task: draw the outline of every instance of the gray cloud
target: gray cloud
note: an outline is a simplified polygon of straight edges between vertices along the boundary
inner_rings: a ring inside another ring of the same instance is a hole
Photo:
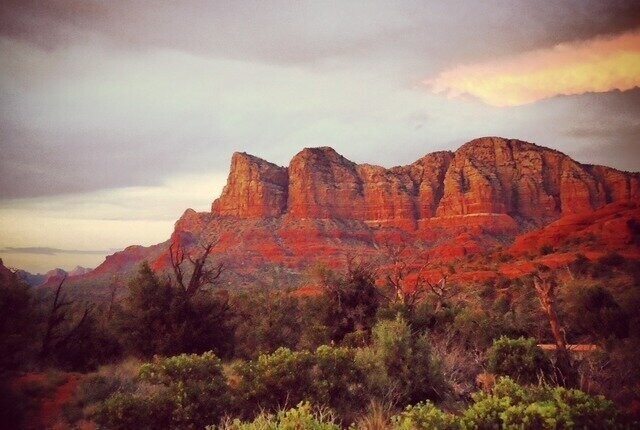
[[[394,52],[429,58],[427,62],[444,64],[454,59],[495,56],[519,50],[551,45],[564,41],[620,32],[637,26],[640,10],[638,2],[631,0],[597,1],[574,0],[560,2],[549,0],[532,2],[496,0],[481,2],[459,0],[446,2],[402,1],[361,1],[301,2],[275,1],[185,1],[179,2],[150,0],[101,2],[96,0],[61,0],[49,2],[12,0],[3,2],[0,11],[0,26],[3,34],[26,40],[48,49],[75,43],[79,37],[93,34],[104,38],[117,46],[131,49],[166,48],[230,58],[281,63],[303,63],[344,56],[363,56]]]
[[[411,162],[424,153],[440,149],[453,149],[473,137],[495,134],[523,138],[560,149],[587,160],[638,170],[628,153],[635,148],[629,144],[639,113],[626,93],[559,98],[512,111],[488,108],[469,100],[449,101],[412,86],[442,68],[577,39],[620,32],[637,25],[640,3],[632,1],[556,1],[352,2],[121,1],[61,0],[48,2],[11,0],[0,3],[0,188],[0,199],[79,193],[103,189],[161,184],[165,178],[187,172],[226,172],[232,151],[246,151],[283,165],[303,146],[331,145],[355,161],[391,165]]]

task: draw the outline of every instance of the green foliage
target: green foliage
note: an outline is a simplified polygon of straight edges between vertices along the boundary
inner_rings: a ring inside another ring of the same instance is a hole
[[[413,334],[409,326],[403,318],[399,316],[394,320],[380,321],[373,329],[373,341],[371,346],[360,350],[357,357],[359,364],[368,376],[368,385],[372,395],[381,398],[392,399],[400,404],[405,404],[438,397],[443,382],[432,357],[430,345],[425,334]]]
[[[615,410],[611,402],[599,396],[590,396],[579,390],[556,387],[531,385],[527,386],[520,385],[508,377],[502,377],[498,381],[491,393],[478,392],[473,395],[473,403],[458,413],[445,412],[428,401],[409,406],[389,420],[384,413],[378,413],[375,420],[364,417],[348,428],[383,428],[395,430],[421,430],[442,429],[446,430],[487,429],[509,429],[528,430],[551,429],[607,429],[631,427],[632,423],[625,423]],[[262,413],[251,422],[243,422],[238,419],[226,422],[221,428],[226,430],[299,429],[336,429],[340,428],[331,415],[324,410],[314,410],[308,402],[300,402],[296,408],[280,411],[272,414]],[[216,427],[210,426],[208,430],[212,430]]]
[[[96,421],[107,428],[125,429],[130,428],[173,428],[178,429],[201,428],[210,423],[216,423],[229,408],[230,396],[220,361],[211,351],[200,355],[182,355],[166,358],[159,358],[155,361],[141,366],[139,374],[140,385],[138,391],[132,393],[117,392],[102,403],[96,414]]]
[[[150,357],[157,353],[166,355],[176,351],[176,329],[172,325],[172,316],[177,291],[167,282],[161,282],[145,261],[140,268],[138,275],[129,285],[129,294],[125,301],[125,307],[119,317],[120,323],[120,333],[126,346],[131,350],[145,357]]]
[[[571,291],[567,298],[566,303],[574,328],[589,335],[593,339],[602,343],[611,338],[625,338],[629,332],[629,317],[616,301],[610,291],[600,286],[580,286]]]
[[[109,328],[99,322],[97,317],[92,313],[88,313],[82,322],[68,333],[64,342],[54,347],[51,352],[51,357],[56,365],[60,367],[76,371],[82,371],[93,370],[99,365],[120,356],[121,352],[121,347],[118,340]]]
[[[234,353],[236,357],[248,359],[254,358],[262,354],[271,353],[279,347],[295,348],[300,340],[302,331],[300,317],[301,312],[298,306],[298,299],[283,292],[268,290],[264,291],[251,291],[240,293],[233,298],[235,335]]]
[[[336,348],[324,345],[319,347],[314,353],[303,351],[292,351],[286,348],[280,348],[271,354],[259,356],[257,360],[238,363],[234,369],[240,379],[234,390],[236,395],[235,404],[242,416],[251,416],[261,410],[273,411],[280,407],[306,400],[329,407],[343,414],[362,407],[364,402],[364,382],[365,376],[355,363],[354,350],[346,348]]]
[[[530,338],[526,339],[522,337],[514,339],[503,336],[495,340],[487,352],[487,366],[489,371],[501,375],[509,376],[520,382],[529,383],[538,381],[539,377],[550,374],[552,369],[551,363],[542,350],[538,347],[534,338]]]
[[[443,411],[428,401],[423,403],[407,406],[403,412],[390,418],[393,430],[437,429],[444,430],[455,430],[460,429],[460,419],[454,415]]]
[[[521,386],[508,378],[500,378],[491,393],[476,393],[473,397],[474,402],[462,413],[462,424],[464,428],[491,429],[501,428],[508,429],[538,429],[553,428],[557,429],[580,428],[596,428],[600,429],[617,428],[620,423],[612,403],[600,396],[594,397],[577,390],[560,387],[536,386]]]
[[[128,394],[120,393],[116,393],[109,397],[105,402],[101,404],[95,415],[95,419],[98,424],[105,428],[114,430],[145,429],[173,428],[172,423],[171,414],[174,404],[168,393],[164,392],[150,396],[135,396]]]
[[[274,353],[260,355],[257,360],[238,363],[234,369],[240,379],[235,392],[236,396],[235,401],[243,416],[249,416],[262,409],[271,411],[281,407],[285,407],[288,402],[295,404],[310,397],[311,381],[310,369],[312,364],[312,358],[310,353],[305,351],[297,352],[284,347],[277,349]]]
[[[125,305],[118,317],[118,330],[125,345],[131,352],[149,358],[155,354],[164,355],[171,355],[183,352],[200,353],[211,349],[223,356],[230,351],[231,330],[227,323],[228,317],[228,307],[225,299],[210,295],[205,291],[200,291],[193,297],[188,297],[167,280],[161,281],[145,261],[141,267],[137,277],[131,282],[129,295],[125,301]]]
[[[351,263],[345,275],[339,275],[329,271],[323,271],[320,275],[325,294],[329,302],[326,317],[326,324],[330,331],[330,336],[333,341],[340,342],[349,333],[357,331],[363,331],[368,333],[375,322],[375,317],[381,300],[375,285],[375,273],[373,269],[364,263]]]
[[[579,253],[573,261],[569,265],[569,266],[573,273],[577,275],[584,276],[588,274],[591,267],[591,261],[583,254]]]
[[[3,371],[18,368],[33,356],[37,340],[34,336],[39,318],[35,301],[29,288],[14,277],[0,287],[0,352],[0,378]]]
[[[600,264],[611,267],[619,267],[624,264],[625,260],[623,256],[618,253],[614,251],[611,251],[606,254],[599,258],[598,258],[597,262]]]
[[[341,427],[335,421],[328,411],[321,409],[314,410],[308,402],[300,402],[297,407],[287,410],[282,410],[274,414],[263,413],[258,416],[251,422],[243,422],[238,419],[229,422],[221,427],[225,430],[298,430],[302,429],[309,430],[339,430]],[[214,430],[216,427],[208,425],[207,430]]]

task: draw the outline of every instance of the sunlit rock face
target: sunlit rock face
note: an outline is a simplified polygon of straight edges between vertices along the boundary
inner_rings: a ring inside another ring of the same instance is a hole
[[[513,253],[531,253],[544,244],[556,245],[573,232],[580,231],[579,241],[587,243],[582,236],[597,237],[601,249],[623,249],[634,243],[628,221],[637,217],[640,200],[640,175],[600,166],[583,165],[556,151],[525,142],[494,137],[485,137],[468,142],[453,153],[445,151],[428,154],[409,165],[389,168],[351,162],[329,147],[307,148],[295,155],[287,167],[281,167],[245,153],[233,154],[228,180],[220,196],[213,202],[211,212],[197,212],[188,208],[176,223],[169,241],[150,247],[133,246],[107,257],[104,263],[83,278],[90,279],[133,270],[146,259],[154,270],[171,271],[169,246],[180,247],[196,259],[205,245],[213,244],[212,256],[228,268],[229,285],[253,285],[269,278],[274,270],[284,273],[298,273],[320,261],[334,267],[344,265],[348,256],[374,260],[384,254],[387,246],[401,244],[415,259],[416,264],[435,261],[447,261],[509,243],[527,231],[559,221],[516,243]],[[512,276],[525,273],[525,267],[511,267]]]
[[[245,217],[274,217],[286,215],[294,218],[325,219],[349,219],[362,221],[372,226],[393,226],[409,229],[418,228],[423,220],[435,217],[442,218],[479,214],[505,214],[515,219],[519,224],[542,225],[563,215],[597,208],[614,201],[629,199],[640,195],[640,178],[636,175],[601,166],[581,165],[562,153],[526,142],[495,137],[485,137],[468,142],[455,152],[439,152],[428,154],[410,165],[390,168],[350,162],[330,147],[307,148],[295,155],[286,169],[241,152],[233,155],[228,181],[220,197],[212,204],[212,213],[217,215]]]
[[[233,153],[230,171],[227,183],[219,199],[215,200],[212,206],[212,212],[221,215],[249,217],[277,216],[283,214],[286,209],[288,178],[286,169],[245,153]]]

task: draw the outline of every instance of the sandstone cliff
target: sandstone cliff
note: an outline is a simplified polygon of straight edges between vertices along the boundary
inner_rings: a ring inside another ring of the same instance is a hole
[[[243,285],[270,286],[274,283],[294,285],[303,278],[303,269],[320,261],[335,267],[344,266],[347,256],[383,261],[391,247],[399,245],[407,248],[416,264],[448,262],[455,258],[471,259],[510,244],[519,234],[563,218],[556,226],[568,225],[567,231],[588,231],[600,239],[580,249],[595,256],[609,249],[632,256],[636,240],[629,242],[630,228],[625,222],[633,218],[637,225],[640,196],[640,175],[600,166],[583,165],[556,151],[521,141],[489,137],[470,141],[454,152],[443,151],[426,155],[410,165],[388,168],[351,162],[329,147],[304,149],[293,158],[288,167],[281,167],[244,153],[234,153],[228,180],[220,197],[214,201],[211,212],[197,212],[188,208],[177,222],[170,241],[149,247],[133,246],[107,257],[104,263],[90,273],[68,281],[69,285],[112,285],[115,273],[131,276],[142,261],[147,260],[155,270],[170,272],[169,243],[177,244],[194,256],[198,256],[204,244],[215,244],[211,256],[227,267],[220,284],[232,287]],[[555,247],[560,229],[553,228],[521,240],[515,248],[526,254],[535,253],[548,238]],[[473,281],[498,274],[483,263],[463,272]],[[502,271],[506,276],[518,276],[531,270],[532,262],[524,259],[520,266],[511,264]],[[629,208],[630,213],[621,218],[620,212]]]
[[[511,217],[520,227],[541,226],[563,215],[599,208],[610,202],[640,197],[640,176],[636,173],[627,173],[601,166],[582,165],[562,153],[526,142],[495,137],[485,137],[468,142],[455,152],[438,152],[427,155],[410,165],[390,169],[366,164],[358,165],[348,160],[329,147],[308,148],[295,155],[286,169],[241,152],[233,155],[228,181],[220,197],[211,206],[214,215],[246,217],[271,217],[286,216],[305,219],[348,219],[362,221],[372,226],[394,226],[412,230],[424,225],[424,221],[434,218],[457,225],[466,222],[455,218],[473,215],[469,223],[492,219],[506,225]]]

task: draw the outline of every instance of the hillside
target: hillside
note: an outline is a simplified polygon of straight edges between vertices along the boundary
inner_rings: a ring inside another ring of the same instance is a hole
[[[130,273],[142,260],[149,260],[155,269],[163,270],[169,268],[168,247],[172,242],[197,254],[201,244],[216,243],[212,255],[228,267],[223,282],[231,286],[265,284],[276,272],[294,285],[305,268],[319,261],[335,266],[343,265],[346,257],[383,258],[389,247],[399,245],[412,249],[416,262],[446,260],[467,256],[494,246],[508,246],[519,235],[566,217],[588,213],[613,203],[640,199],[640,174],[623,172],[607,167],[580,164],[560,152],[523,141],[488,137],[470,141],[454,152],[429,153],[410,165],[388,168],[351,162],[329,147],[306,148],[293,157],[288,167],[281,167],[245,153],[234,153],[227,183],[209,212],[196,212],[188,208],[179,220],[169,241],[150,247],[132,246],[109,257],[93,271],[77,278],[76,283],[104,284],[116,273]],[[592,232],[606,234],[607,229]]]

